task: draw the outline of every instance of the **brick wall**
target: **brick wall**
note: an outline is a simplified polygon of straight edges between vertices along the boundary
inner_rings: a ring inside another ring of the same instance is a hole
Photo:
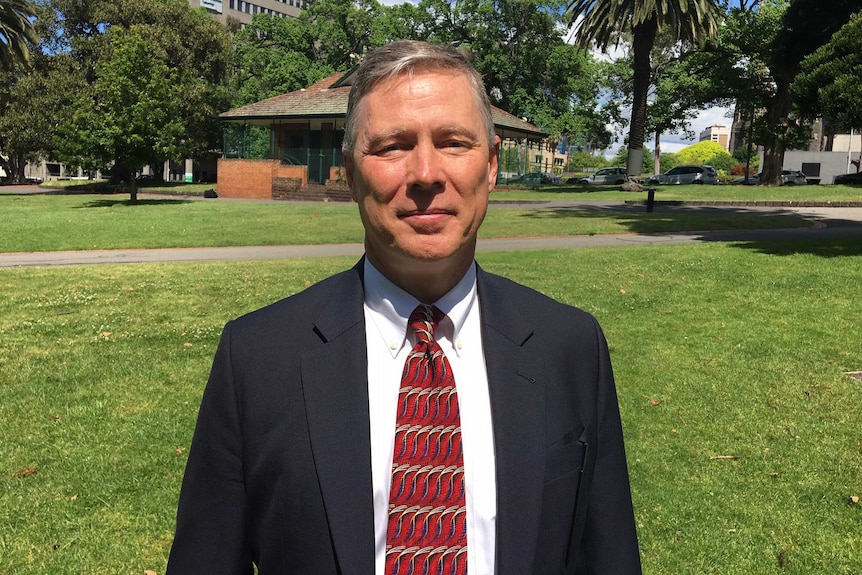
[[[304,186],[306,182],[306,168],[302,166],[283,165],[277,160],[267,160],[219,158],[217,168],[218,172],[217,191],[219,197],[269,199],[273,198],[273,178],[298,178]]]

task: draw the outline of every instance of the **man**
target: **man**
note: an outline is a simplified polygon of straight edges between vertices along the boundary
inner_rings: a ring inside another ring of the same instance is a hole
[[[473,260],[477,236],[497,174],[498,143],[482,81],[460,52],[448,47],[408,41],[392,43],[368,55],[357,72],[350,96],[343,149],[347,179],[366,231],[366,257],[354,267],[289,298],[231,322],[225,327],[199,414],[179,504],[177,530],[167,573],[251,573],[253,562],[261,574],[332,574],[455,573],[514,575],[577,573],[625,575],[641,573],[619,415],[607,346],[593,317],[480,269]]]

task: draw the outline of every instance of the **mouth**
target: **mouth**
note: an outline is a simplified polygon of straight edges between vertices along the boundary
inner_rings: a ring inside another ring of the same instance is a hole
[[[453,216],[454,212],[443,209],[419,209],[415,210],[407,210],[397,214],[398,218],[420,231],[428,232],[435,231],[441,227],[447,219]]]
[[[440,208],[430,208],[428,209],[423,209],[405,210],[398,213],[397,217],[401,219],[424,218],[437,218],[454,215],[454,211]]]

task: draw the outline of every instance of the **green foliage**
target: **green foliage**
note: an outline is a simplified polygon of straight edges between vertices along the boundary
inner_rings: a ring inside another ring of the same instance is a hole
[[[711,157],[707,159],[706,164],[711,165],[719,172],[719,175],[725,175],[729,173],[732,168],[737,162],[729,153],[724,150],[718,152]]]
[[[158,166],[168,159],[178,160],[207,154],[221,146],[221,135],[216,115],[229,107],[225,85],[229,66],[230,38],[226,30],[212,17],[180,0],[123,0],[119,2],[93,2],[83,14],[73,10],[64,20],[74,49],[68,53],[77,63],[84,85],[76,95],[71,112],[58,128],[57,157],[65,163],[90,169],[111,167],[125,182],[130,182],[132,173],[144,165]]]
[[[660,172],[663,173],[680,164],[676,154],[672,153],[662,153],[660,156]]]
[[[654,166],[654,158],[652,152],[648,149],[643,149],[643,156],[642,165],[640,173],[645,174],[652,173]],[[627,147],[621,147],[617,152],[616,156],[611,161],[611,165],[620,166],[626,165],[627,166],[629,151]]]
[[[236,107],[307,87],[312,84],[335,72],[333,68],[322,61],[316,59],[314,46],[315,42],[308,25],[304,20],[291,18],[275,18],[267,15],[259,14],[254,16],[251,24],[238,31],[235,36],[235,70],[232,80],[232,105]]]
[[[578,45],[583,48],[594,46],[605,52],[611,43],[618,43],[624,37],[631,33],[633,82],[632,91],[631,119],[628,138],[628,146],[631,152],[627,165],[627,172],[634,176],[641,168],[637,165],[642,155],[647,123],[647,97],[652,81],[651,53],[660,34],[670,44],[682,43],[702,45],[717,33],[720,10],[717,0],[624,0],[609,2],[602,0],[571,0],[568,4],[568,23],[575,25],[575,38]],[[669,109],[663,112],[665,121],[683,115],[682,111]]]
[[[569,156],[569,171],[579,171],[584,168],[601,168],[609,166],[609,161],[601,154],[592,155],[585,151],[574,151]]]
[[[833,35],[830,41],[805,58],[802,63],[802,71],[794,81],[793,90],[803,114],[810,118],[821,116],[832,130],[841,131],[859,130],[862,126],[862,11],[853,16],[849,22]]]
[[[30,64],[30,50],[28,43],[39,43],[39,38],[32,20],[36,15],[36,10],[31,0],[4,0],[0,5],[0,71],[13,71],[16,64]]]
[[[688,146],[676,153],[676,157],[679,164],[707,164],[708,160],[720,153],[723,152],[730,157],[721,145],[716,142],[706,140]]]

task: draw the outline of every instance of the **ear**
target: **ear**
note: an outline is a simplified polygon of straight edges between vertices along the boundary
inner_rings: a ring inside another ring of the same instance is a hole
[[[501,140],[499,136],[495,134],[494,140],[489,152],[489,174],[488,178],[489,186],[489,191],[493,191],[496,183],[498,172],[498,163]]]
[[[355,183],[355,163],[352,154],[343,150],[342,154],[346,180],[348,185],[348,188],[354,201],[358,203],[359,201]]]

